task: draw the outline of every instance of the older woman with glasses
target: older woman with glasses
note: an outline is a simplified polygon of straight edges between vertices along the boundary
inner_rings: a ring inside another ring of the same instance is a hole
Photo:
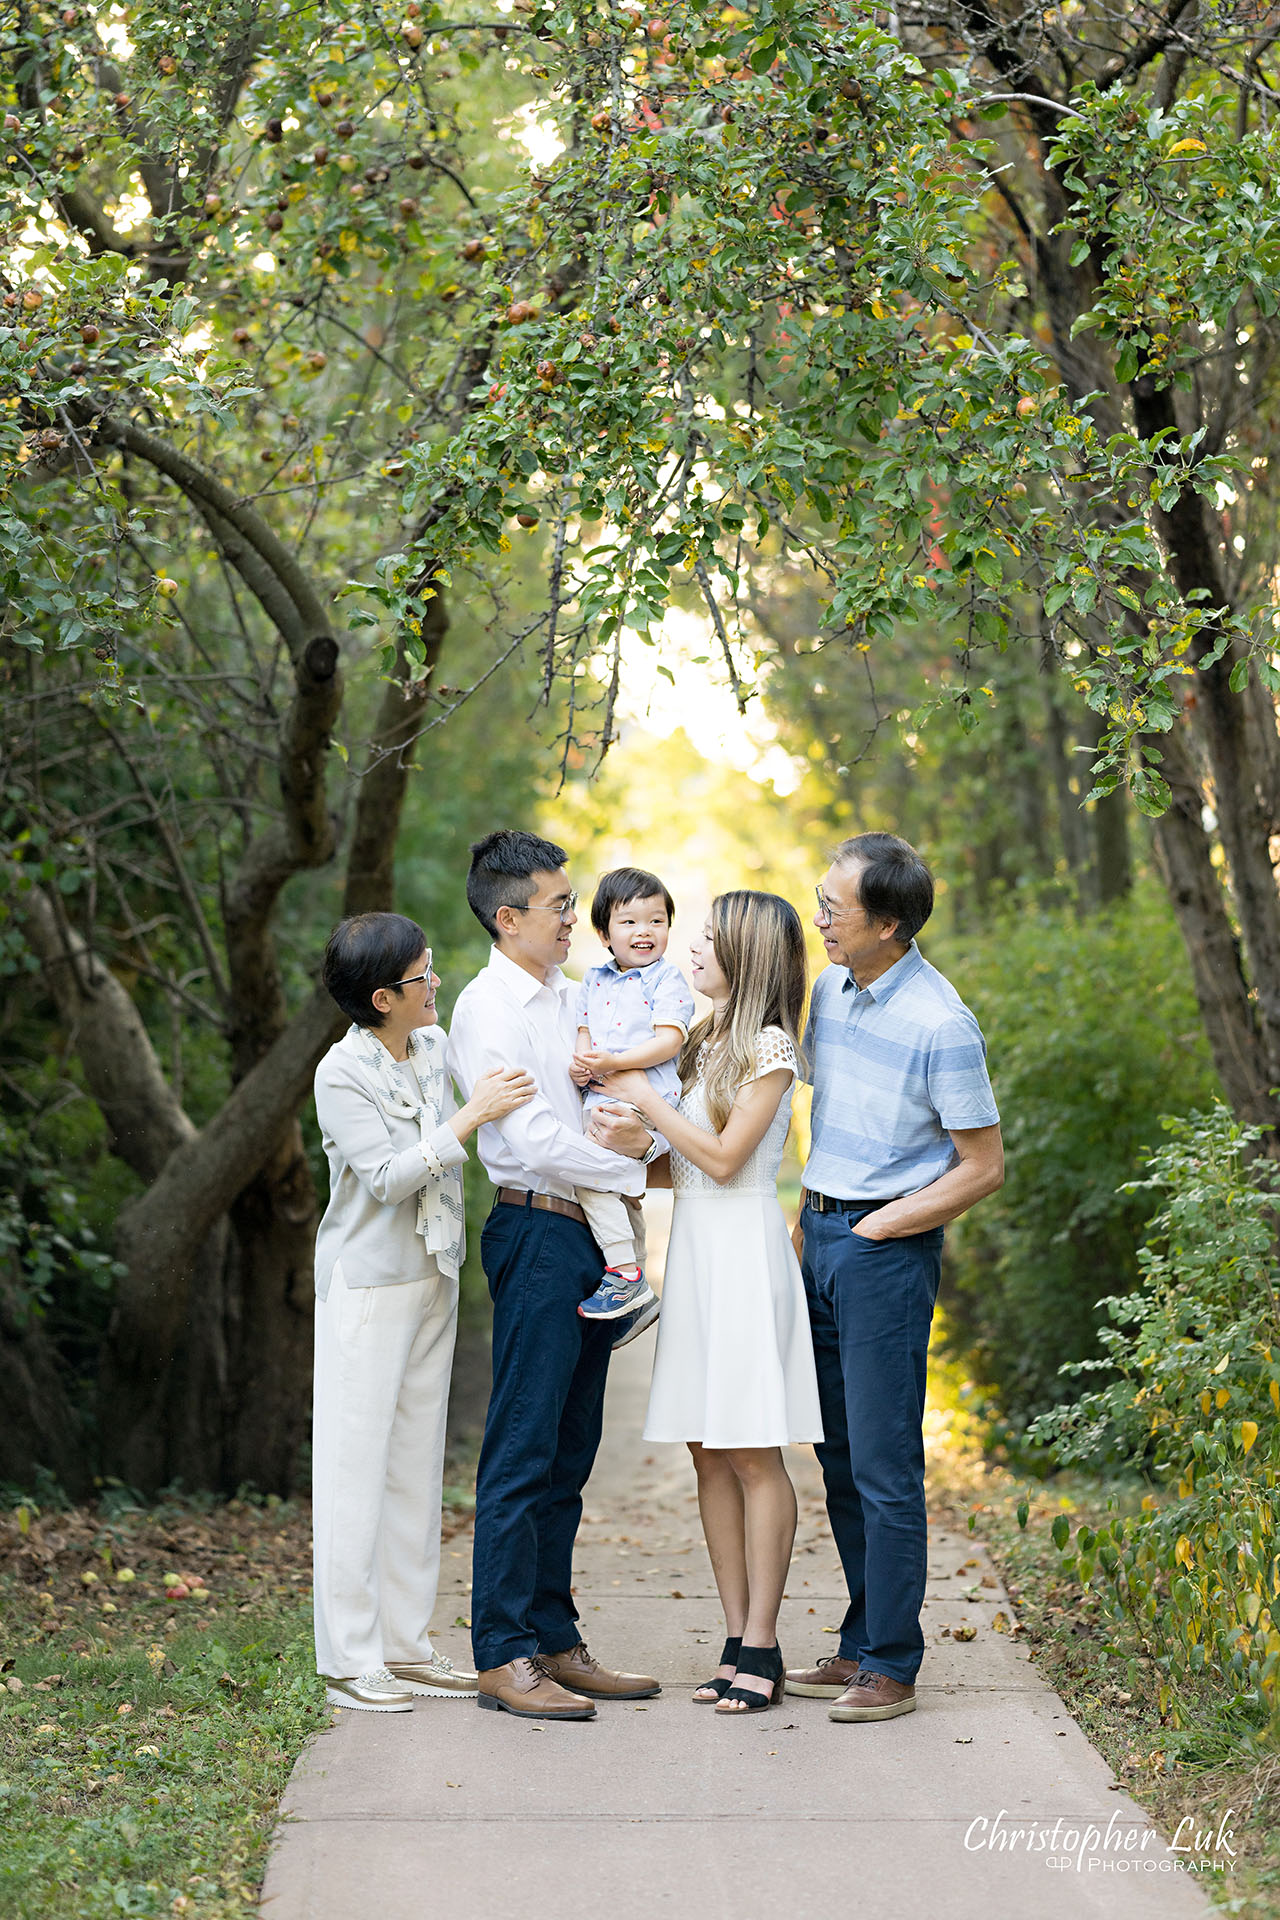
[[[321,1061],[315,1077],[316,1105],[330,1170],[330,1199],[317,1236],[313,1457],[314,1616],[317,1663],[332,1705],[381,1712],[411,1710],[413,1696],[475,1696],[477,1676],[457,1671],[431,1644],[429,1626],[438,1581],[445,1422],[464,1240],[461,1170],[467,1140],[483,1124],[502,1119],[531,1099],[536,1088],[529,1074],[499,1066],[478,1077],[468,1103],[455,1112],[434,996],[439,983],[422,929],[402,914],[372,913],[345,919],[332,933],[324,956],[323,984],[353,1025]]]

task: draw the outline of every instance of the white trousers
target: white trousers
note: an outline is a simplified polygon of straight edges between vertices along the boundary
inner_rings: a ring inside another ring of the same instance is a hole
[[[645,1233],[643,1211],[639,1201],[616,1193],[580,1188],[575,1188],[574,1197],[587,1216],[587,1223],[607,1265],[617,1266],[635,1263],[643,1267],[645,1256]]]
[[[326,1299],[316,1301],[313,1444],[314,1617],[317,1671],[332,1678],[358,1676],[390,1661],[417,1662],[431,1658],[429,1624],[439,1579],[441,1504],[446,1413],[456,1325],[458,1283],[441,1277],[374,1287],[351,1286],[338,1263]]]

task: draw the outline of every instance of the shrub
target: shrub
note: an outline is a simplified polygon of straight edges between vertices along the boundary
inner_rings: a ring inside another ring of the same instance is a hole
[[[1061,1365],[1097,1354],[1102,1295],[1127,1291],[1137,1280],[1136,1256],[1149,1204],[1124,1183],[1134,1177],[1159,1133],[1160,1116],[1209,1104],[1217,1093],[1180,939],[1166,900],[1153,886],[1144,886],[1124,905],[1082,922],[1067,910],[1024,909],[998,923],[980,944],[942,962],[984,1028],[1008,1158],[1006,1185],[949,1234],[945,1304],[949,1343],[964,1354],[976,1380],[992,1389],[1009,1436],[1065,1393]]]
[[[1226,1690],[1280,1731],[1280,1514],[1277,1510],[1280,1440],[1280,1314],[1274,1285],[1280,1166],[1255,1154],[1261,1130],[1242,1128],[1220,1104],[1211,1113],[1165,1122],[1171,1140],[1151,1158],[1149,1177],[1128,1189],[1168,1196],[1138,1256],[1142,1285],[1132,1293],[1103,1302],[1111,1322],[1099,1335],[1104,1357],[1065,1367],[1076,1378],[1105,1368],[1112,1376],[1097,1390],[1042,1414],[1031,1432],[1063,1464],[1139,1466],[1170,1498],[1147,1495],[1138,1514],[1115,1514],[1104,1527],[1078,1529],[1071,1554],[1073,1569],[1085,1584],[1096,1581],[1116,1613],[1126,1614],[1168,1674],[1167,1704],[1174,1713],[1179,1675],[1218,1673]],[[1065,1552],[1071,1545],[1066,1517],[1054,1521],[1054,1539]]]

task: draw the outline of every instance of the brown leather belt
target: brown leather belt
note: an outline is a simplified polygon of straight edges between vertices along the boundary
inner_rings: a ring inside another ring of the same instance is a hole
[[[846,1199],[836,1198],[809,1191],[806,1196],[807,1205],[817,1213],[840,1212],[860,1212],[873,1210],[890,1205],[895,1200],[902,1197],[863,1199]]]
[[[547,1211],[562,1215],[586,1225],[587,1217],[583,1209],[574,1202],[556,1196],[539,1194],[520,1189],[502,1188],[497,1191],[495,1203]]]

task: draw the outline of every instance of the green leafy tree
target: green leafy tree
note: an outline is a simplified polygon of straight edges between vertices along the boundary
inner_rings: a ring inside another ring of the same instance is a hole
[[[1278,248],[1268,30],[1242,17],[1084,5],[1047,19],[991,5],[933,5],[901,14],[896,38],[854,1],[769,0],[750,11],[686,0],[648,19],[639,7],[545,6],[530,14],[547,69],[544,110],[565,144],[526,202],[493,207],[494,234],[534,240],[513,283],[490,402],[449,439],[414,449],[415,496],[444,509],[404,560],[404,577],[455,554],[488,575],[512,510],[542,517],[550,540],[547,676],[603,661],[601,702],[574,721],[583,738],[609,739],[623,628],[649,631],[673,594],[698,593],[737,685],[769,650],[751,620],[744,577],[810,568],[823,592],[823,644],[891,649],[905,624],[948,632],[955,654],[934,696],[971,724],[989,653],[1043,639],[1099,720],[1096,793],[1124,782],[1155,823],[1155,843],[1195,972],[1198,1000],[1222,1083],[1239,1114],[1273,1127],[1280,1070],[1280,913],[1270,847],[1277,814],[1271,445]],[[587,271],[573,309],[535,297],[550,255],[576,232]]]
[[[315,1187],[298,1121],[317,1060],[341,1024],[314,980],[315,937],[337,914],[391,905],[395,855],[416,755],[447,784],[438,815],[454,828],[503,801],[511,758],[462,717],[463,768],[434,729],[495,666],[494,607],[447,592],[444,567],[421,570],[391,623],[379,605],[399,546],[422,534],[431,509],[404,517],[405,452],[417,438],[453,432],[484,390],[489,318],[475,197],[518,178],[518,157],[492,130],[522,99],[522,79],[506,70],[506,24],[425,31],[416,0],[400,15],[366,3],[320,14],[246,0],[17,8],[0,25],[4,266],[0,282],[0,659],[6,963],[22,979],[31,964],[55,1014],[53,1039],[128,1173],[114,1234],[121,1270],[101,1339],[100,1420],[104,1465],[136,1484],[287,1484],[306,1428]],[[17,1059],[37,1070],[45,1003],[25,987],[32,1026]],[[489,719],[535,747],[503,698]]]

